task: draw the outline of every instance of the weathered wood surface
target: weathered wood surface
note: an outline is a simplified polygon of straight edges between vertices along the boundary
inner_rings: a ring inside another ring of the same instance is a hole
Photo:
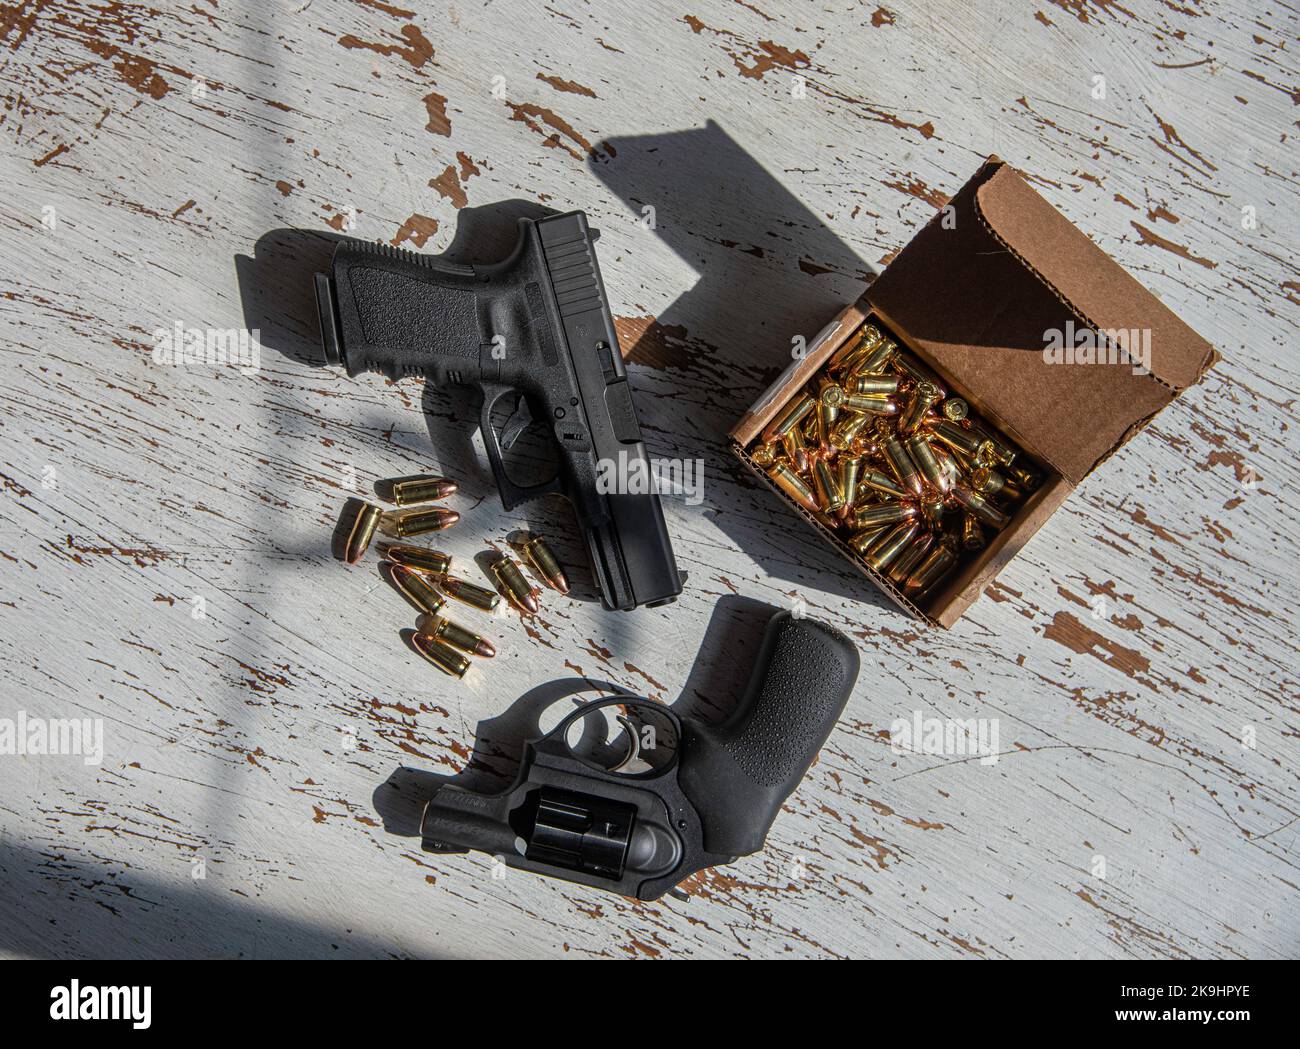
[[[78,3],[34,0],[0,7],[2,426],[1,715],[105,718],[103,765],[68,757],[0,757],[0,950],[17,955],[1224,957],[1295,955],[1298,943],[1296,450],[1296,10],[1289,4],[1045,1],[1037,4],[509,3]],[[879,599],[727,457],[722,436],[786,360],[792,335],[812,335],[992,151],[1000,155],[1224,352],[1219,368],[1096,473],[951,633],[924,629]],[[620,616],[552,596],[531,628],[507,615],[490,624],[504,653],[462,686],[441,679],[400,644],[409,611],[373,570],[333,561],[329,541],[340,503],[383,477],[436,468],[462,479],[462,522],[441,545],[467,560],[527,521],[560,536],[570,521],[563,507],[501,512],[467,398],[316,366],[308,238],[263,239],[277,229],[335,232],[443,251],[473,208],[511,198],[586,211],[603,232],[600,253],[652,454],[705,460],[705,502],[666,507],[688,590],[674,607]],[[586,677],[660,698],[724,696],[747,671],[754,617],[739,597],[807,610],[855,634],[865,667],[847,714],[760,854],[693,880],[690,901],[642,905],[519,873],[494,881],[489,858],[426,856],[375,794],[399,766],[454,773],[470,754],[476,725],[548,681]],[[893,754],[888,726],[914,713],[999,720],[1000,761]],[[152,332],[174,325],[262,329],[261,370],[155,365]]]

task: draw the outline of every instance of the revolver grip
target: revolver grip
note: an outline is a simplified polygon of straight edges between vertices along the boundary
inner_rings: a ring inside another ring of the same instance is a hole
[[[473,268],[379,244],[346,240],[337,246],[329,273],[316,275],[316,295],[324,349],[330,364],[343,364],[350,376],[374,369],[396,379],[406,376],[430,376],[438,385],[472,383],[480,376],[480,358],[493,347],[483,345],[479,300],[482,282]]]
[[[708,852],[736,858],[759,850],[783,802],[796,789],[838,720],[856,681],[859,665],[857,650],[846,636],[819,621],[795,617],[788,611],[773,615],[766,630],[745,695],[730,719],[715,728],[686,719],[679,763],[679,784],[700,815],[704,847]]]

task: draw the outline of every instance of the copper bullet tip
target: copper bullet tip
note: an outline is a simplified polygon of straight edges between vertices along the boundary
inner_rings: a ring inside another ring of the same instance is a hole
[[[479,638],[474,647],[474,653],[480,657],[489,658],[494,657],[496,653],[496,648],[492,643],[483,638]]]
[[[540,605],[535,594],[529,593],[520,597],[520,601],[530,614],[537,614],[540,609]]]

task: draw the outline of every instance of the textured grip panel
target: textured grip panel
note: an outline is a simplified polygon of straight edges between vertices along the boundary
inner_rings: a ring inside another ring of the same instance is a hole
[[[687,720],[679,776],[682,788],[700,813],[707,851],[732,857],[759,850],[782,803],[797,788],[844,708],[858,675],[859,657],[850,639],[825,624],[782,612],[772,617],[757,657],[754,673],[743,699],[732,716],[720,726],[710,727]]]

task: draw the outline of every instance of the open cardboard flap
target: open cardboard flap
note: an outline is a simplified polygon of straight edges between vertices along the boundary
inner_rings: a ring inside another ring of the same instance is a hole
[[[868,290],[865,299],[901,337],[922,349],[941,373],[1026,449],[1075,485],[1186,387],[1196,382],[1217,358],[1212,347],[1118,265],[1027,184],[1013,168],[992,157],[941,212],[915,236]],[[1048,332],[1112,331],[1125,353],[1098,353],[1098,360],[1115,363],[1051,363],[1043,357]],[[1134,366],[1149,354],[1149,374]]]

